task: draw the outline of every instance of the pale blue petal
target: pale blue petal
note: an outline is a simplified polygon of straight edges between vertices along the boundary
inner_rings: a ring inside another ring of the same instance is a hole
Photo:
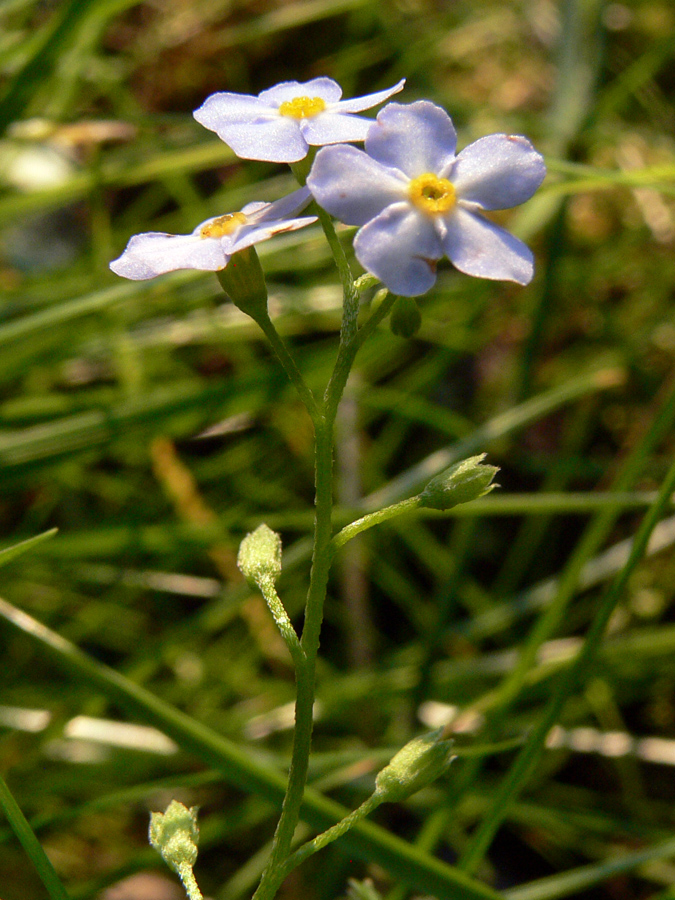
[[[131,238],[123,254],[116,260],[110,263],[111,270],[120,276],[133,280],[146,280],[165,273],[181,269],[193,269],[205,271],[216,271],[225,267],[229,258],[224,252],[219,240],[212,238],[200,238],[198,234],[186,235],[173,235],[162,233],[144,233]]]
[[[252,221],[260,223],[266,221],[283,219],[296,213],[303,209],[312,199],[312,194],[308,187],[302,187],[272,203],[268,204],[264,204],[264,210],[261,206],[258,213],[253,216]],[[248,215],[247,211],[248,207],[244,207],[242,211],[244,214]]]
[[[257,225],[251,228],[245,226],[234,234],[221,239],[226,254],[231,255],[245,248],[269,239],[278,234],[294,231],[318,221],[316,216],[309,216]]]
[[[531,281],[533,274],[533,255],[525,244],[505,230],[477,214],[457,206],[451,215],[444,217],[443,222],[447,230],[443,240],[445,252],[455,267],[466,274],[488,279],[513,281],[525,285]]]
[[[268,202],[262,201],[255,201],[245,205],[240,211],[246,216],[249,221],[256,221],[260,218],[260,214],[264,213],[272,205]]]
[[[540,185],[546,173],[544,160],[524,136],[495,134],[480,139],[465,148],[457,157],[449,173],[440,173],[452,179],[458,198],[472,202],[487,210],[511,208],[528,200]]]
[[[234,125],[225,123],[213,128],[221,139],[241,158],[274,162],[295,162],[305,157],[309,148],[301,133],[297,120],[289,117],[276,116],[270,120],[238,125]]]
[[[444,110],[429,101],[418,101],[407,105],[391,103],[381,110],[365,141],[365,148],[368,153],[384,165],[398,168],[411,179],[426,173],[437,173],[451,162],[456,148],[456,133],[450,118]]]
[[[259,99],[269,106],[279,107],[282,103],[290,101],[297,97],[319,97],[328,103],[335,103],[340,100],[342,93],[340,86],[332,79],[325,77],[318,77],[307,82],[301,83],[294,81],[284,82],[264,91],[259,94]]]
[[[354,242],[355,255],[363,267],[378,278],[393,293],[405,296],[416,296],[427,292],[436,281],[436,262],[444,253],[432,219],[416,211],[407,203],[398,203],[387,208],[358,232]]]
[[[300,129],[305,139],[310,145],[319,146],[349,142],[357,142],[364,141],[374,120],[357,116],[334,113],[329,110],[311,118],[300,120]]]
[[[382,103],[390,97],[403,89],[406,79],[404,78],[399,81],[395,86],[378,92],[347,100],[342,100],[336,104],[335,111],[342,113],[352,113],[371,108]]]
[[[327,147],[318,152],[306,183],[319,204],[331,214],[347,224],[363,225],[392,203],[396,203],[407,197],[407,178],[394,170],[385,168],[362,151],[352,146],[342,145]]]
[[[225,125],[238,125],[276,119],[278,115],[277,109],[272,109],[257,98],[252,96],[226,92],[211,94],[193,114],[194,118],[205,127],[219,134],[219,128]]]

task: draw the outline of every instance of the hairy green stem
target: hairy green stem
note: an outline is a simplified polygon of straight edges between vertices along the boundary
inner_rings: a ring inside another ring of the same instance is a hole
[[[178,873],[183,884],[189,900],[203,900],[203,896],[193,873],[192,867],[185,862],[180,868]]]
[[[311,418],[315,423],[319,415],[319,410],[314,395],[306,383],[297,365],[277,331],[268,314],[265,311],[265,315],[256,316],[255,320],[269,341],[273,350],[284,370],[296,389]]]
[[[377,808],[384,801],[377,794],[373,794],[360,806],[335,825],[302,846],[287,859],[282,868],[281,874],[282,880],[308,858],[340,837],[353,827],[356,823],[364,818]]]
[[[340,242],[331,218],[328,213],[315,203],[313,209],[316,212],[325,235],[335,262],[343,289],[345,302],[344,306],[341,336],[341,347],[350,340],[352,327],[355,332],[355,322],[351,325],[350,308],[355,302],[358,308],[359,292],[356,286],[343,248]]]
[[[383,522],[419,508],[422,499],[418,496],[404,500],[373,513],[368,514],[343,527],[332,539],[331,547],[334,552],[359,534]]]
[[[330,544],[332,536],[334,423],[338,407],[357,348],[357,322],[359,303],[359,293],[355,286],[347,260],[329,216],[319,208],[318,214],[336,263],[343,288],[344,302],[339,347],[334,369],[324,395],[322,407],[317,408],[312,394],[308,409],[314,423],[315,437],[315,519],[312,563],[303,630],[300,643],[304,656],[302,664],[297,670],[297,688],[294,737],[287,789],[273,841],[271,853],[254,896],[255,900],[272,900],[285,876],[283,864],[289,856],[294,832],[298,822],[307,775],[312,736],[316,657],[318,652],[324,605],[332,556]],[[303,380],[299,380],[297,374],[291,377],[306,405],[308,401]],[[259,323],[266,333],[277,334],[264,319]],[[284,368],[290,373],[297,370],[285,363]],[[273,348],[278,356],[277,342],[272,343]]]
[[[381,302],[364,323],[359,330],[356,339],[356,350],[360,349],[364,342],[373,332],[383,319],[388,315],[397,299],[397,295],[392,294],[388,294]]]
[[[275,621],[282,637],[291,655],[296,671],[302,668],[306,661],[306,657],[294,628],[283,604],[277,593],[273,579],[269,577],[260,579],[258,586]]]

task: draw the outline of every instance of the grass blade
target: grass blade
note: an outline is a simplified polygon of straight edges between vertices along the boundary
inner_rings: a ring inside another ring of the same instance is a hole
[[[0,803],[11,826],[33,864],[48,893],[51,900],[69,900],[68,896],[52,865],[4,780],[0,776]]]

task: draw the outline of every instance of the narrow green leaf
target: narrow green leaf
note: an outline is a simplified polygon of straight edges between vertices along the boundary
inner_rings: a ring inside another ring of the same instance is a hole
[[[69,900],[68,896],[52,865],[4,780],[0,776],[0,803],[13,830],[34,866],[48,893],[51,900]]]
[[[675,839],[671,838],[656,845],[595,864],[581,867],[556,875],[544,878],[505,892],[505,896],[510,900],[555,900],[571,896],[583,890],[598,884],[614,876],[627,873],[648,862],[666,859],[675,855]]]
[[[24,553],[29,551],[46,540],[52,537],[57,533],[58,529],[54,528],[9,547],[0,550],[0,567],[6,565]]]

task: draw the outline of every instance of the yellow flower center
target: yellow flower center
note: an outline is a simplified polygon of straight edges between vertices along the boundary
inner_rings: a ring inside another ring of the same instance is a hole
[[[247,217],[241,212],[234,213],[221,216],[204,225],[200,231],[200,238],[219,238],[231,234],[247,221]]]
[[[453,208],[456,202],[456,194],[454,186],[450,181],[444,178],[438,178],[434,173],[425,173],[412,180],[409,186],[409,196],[411,201],[417,208],[430,215],[446,213]]]
[[[311,97],[301,96],[282,103],[279,107],[279,113],[283,116],[291,117],[297,119],[302,119],[311,118],[324,111],[326,107],[325,101],[319,97]]]

